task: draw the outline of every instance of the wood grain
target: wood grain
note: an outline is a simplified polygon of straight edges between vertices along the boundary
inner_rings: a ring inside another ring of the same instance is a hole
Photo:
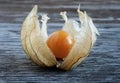
[[[65,83],[69,82],[74,83],[72,82],[79,83],[98,83],[102,82],[106,83],[118,83],[120,80],[120,27],[120,0],[89,0],[38,0],[23,0],[0,0],[0,83],[37,83],[35,82],[52,83],[56,82]],[[48,15],[51,19],[48,22],[48,31],[49,35],[52,32],[61,28],[64,22],[60,15],[59,14],[60,11],[68,11],[68,17],[76,19],[78,22],[77,7],[80,2],[81,6],[81,9],[85,11],[91,16],[101,35],[99,36],[97,41],[94,47],[85,61],[83,61],[81,65],[80,65],[76,68],[70,71],[64,72],[66,71],[59,70],[55,68],[43,68],[38,66],[29,59],[24,52],[21,45],[20,38],[20,32],[22,24],[23,21],[32,8],[35,4],[39,5],[39,11],[38,15],[40,16],[39,19],[41,18],[40,14],[44,13],[48,13]]]

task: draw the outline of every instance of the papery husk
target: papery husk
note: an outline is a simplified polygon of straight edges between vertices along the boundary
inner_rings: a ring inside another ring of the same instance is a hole
[[[27,55],[36,63],[41,66],[53,66],[57,64],[56,58],[55,57],[48,47],[45,41],[47,37],[47,30],[46,32],[43,28],[41,31],[38,19],[37,12],[38,7],[36,6],[34,6],[34,7],[23,23],[22,29],[21,32],[21,39],[23,48]],[[45,20],[44,18],[42,22],[43,22],[42,26],[43,24],[46,28],[45,24],[47,21],[46,17]],[[45,33],[46,35],[45,37],[44,34],[41,33]]]
[[[41,19],[42,24],[42,28],[40,28],[40,25],[38,20],[37,11],[37,6],[34,6],[34,7],[23,23],[22,29],[21,32],[21,39],[23,48],[27,55],[36,63],[41,66],[45,66],[49,67],[52,66],[56,66],[61,69],[65,70],[69,70],[74,67],[75,67],[83,61],[86,57],[90,51],[90,50],[94,44],[96,40],[96,34],[99,34],[96,28],[93,23],[92,19],[84,12],[84,13],[78,9],[78,15],[81,23],[81,27],[80,29],[80,24],[76,21],[72,19],[68,19],[66,15],[66,12],[61,12],[61,14],[63,18],[65,21],[65,23],[63,27],[63,30],[69,33],[74,37],[75,41],[75,42],[72,48],[68,54],[64,59],[62,62],[57,61],[55,57],[51,51],[48,47],[46,43],[46,41],[48,37],[47,30],[47,26],[46,24],[48,19],[49,19],[46,14],[42,15],[42,21]]]

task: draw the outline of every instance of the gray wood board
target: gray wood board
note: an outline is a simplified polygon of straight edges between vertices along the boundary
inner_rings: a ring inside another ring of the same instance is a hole
[[[66,82],[73,83],[103,83],[101,82],[107,83],[105,82],[114,83],[119,83],[120,81],[120,0],[38,0],[5,0],[0,0],[0,83],[33,83],[31,82],[37,83],[35,82],[52,83],[56,82],[63,83],[68,83]],[[38,15],[41,17],[40,15],[46,12],[51,19],[48,22],[48,31],[49,35],[52,32],[61,28],[64,22],[60,15],[59,14],[60,11],[67,11],[68,17],[74,19],[78,21],[78,16],[76,11],[79,3],[81,4],[81,10],[87,11],[87,12],[93,19],[93,20],[101,35],[99,36],[97,41],[95,45],[91,51],[89,55],[78,67],[66,72],[55,68],[43,68],[39,66],[34,63],[27,57],[22,48],[20,38],[20,32],[22,23],[25,18],[35,4],[39,5],[39,10]]]

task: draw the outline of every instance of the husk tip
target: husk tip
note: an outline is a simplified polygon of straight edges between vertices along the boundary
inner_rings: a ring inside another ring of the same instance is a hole
[[[80,12],[80,2],[78,6],[77,12]]]
[[[33,10],[32,8],[32,13],[36,14],[38,10],[38,5],[34,5]]]

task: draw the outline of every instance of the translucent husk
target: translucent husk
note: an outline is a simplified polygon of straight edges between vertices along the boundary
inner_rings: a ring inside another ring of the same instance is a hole
[[[40,26],[37,14],[37,10],[38,8],[36,4],[34,7],[23,23],[21,31],[21,39],[23,48],[27,55],[36,63],[41,66],[45,66],[49,67],[52,66],[56,66],[61,69],[68,70],[76,66],[82,62],[86,57],[90,51],[90,50],[94,44],[96,40],[96,34],[99,34],[96,28],[93,23],[91,18],[86,14],[86,12],[83,13],[82,10],[81,12],[78,6],[78,15],[81,23],[81,27],[80,29],[80,24],[76,21],[72,19],[68,19],[66,15],[66,12],[62,12],[60,13],[65,21],[64,25],[62,29],[69,33],[74,37],[75,41],[75,42],[71,50],[68,54],[64,59],[62,62],[57,61],[55,57],[51,51],[48,47],[46,43],[47,37],[48,39],[47,29],[47,25],[46,25],[49,18],[48,18],[46,14],[42,15],[42,21],[41,19],[42,24],[42,28],[40,28]]]

